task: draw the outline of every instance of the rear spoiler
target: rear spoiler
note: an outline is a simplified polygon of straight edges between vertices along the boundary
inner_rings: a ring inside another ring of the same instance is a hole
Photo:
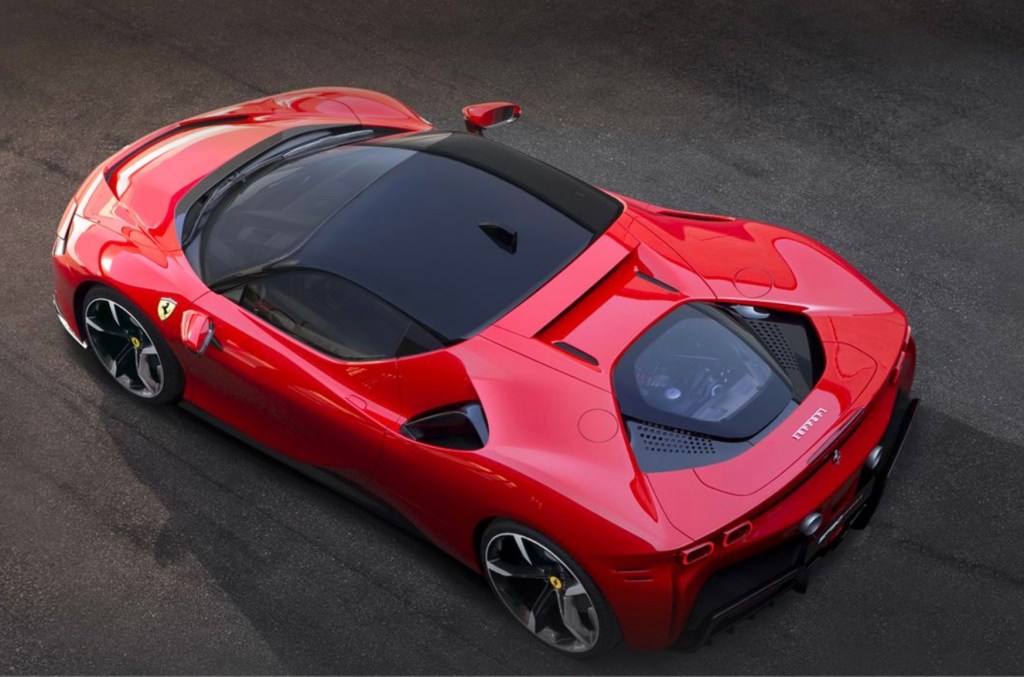
[[[127,146],[112,157],[111,161],[103,171],[104,178],[112,191],[116,194],[116,182],[118,174],[125,164],[149,148],[177,134],[194,129],[208,126],[230,124],[248,121],[251,116],[244,115],[229,115],[195,118],[171,125],[158,130],[144,137],[134,144]]]

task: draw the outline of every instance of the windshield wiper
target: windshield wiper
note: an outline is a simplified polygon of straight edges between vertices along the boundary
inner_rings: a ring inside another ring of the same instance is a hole
[[[305,155],[373,137],[376,133],[369,128],[325,137],[299,145],[284,152],[280,157],[285,160],[289,161]]]
[[[195,209],[197,213],[186,221],[182,247],[187,247],[203,229],[213,208],[230,190],[261,172],[282,162],[287,162],[328,149],[371,138],[376,134],[373,130],[364,129],[355,131],[330,135],[299,144],[285,143],[228,175],[188,211]]]

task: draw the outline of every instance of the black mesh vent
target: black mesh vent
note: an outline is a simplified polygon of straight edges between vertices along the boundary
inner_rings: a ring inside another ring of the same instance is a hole
[[[782,369],[787,370],[800,371],[800,366],[789,342],[778,325],[772,322],[756,320],[747,320],[747,324],[756,334],[758,338]]]
[[[660,452],[696,454],[715,454],[715,448],[713,441],[708,436],[670,428],[654,424],[644,423],[638,423],[636,427],[640,439],[650,451]]]
[[[724,630],[747,617],[775,595],[795,585],[796,581],[790,576],[799,565],[804,547],[802,540],[786,542],[769,550],[715,572],[705,583],[695,601],[679,645],[685,649],[695,649],[706,641],[712,633]],[[750,594],[772,583],[776,585],[764,593],[765,597],[751,598]]]
[[[763,309],[758,309],[759,312],[768,313],[769,317],[762,319],[749,318],[740,313],[736,314],[791,380],[796,401],[802,401],[818,381],[824,368],[824,357],[820,341],[810,320],[802,314]]]
[[[720,463],[748,451],[752,447],[748,441],[730,441],[715,438],[702,434],[626,417],[625,421],[631,447],[641,469],[645,472],[655,472],[694,468]]]

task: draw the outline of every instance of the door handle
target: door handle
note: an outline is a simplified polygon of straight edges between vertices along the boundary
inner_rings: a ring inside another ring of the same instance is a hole
[[[210,346],[220,347],[215,338],[215,329],[212,319],[204,313],[193,310],[186,310],[182,317],[181,332],[182,340],[187,349],[199,356],[203,356]]]

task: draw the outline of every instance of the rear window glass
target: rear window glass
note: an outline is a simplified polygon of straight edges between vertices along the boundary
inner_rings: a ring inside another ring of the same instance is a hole
[[[616,366],[613,378],[621,411],[628,418],[725,439],[746,439],[767,426],[793,399],[789,382],[772,365],[766,353],[723,312],[705,304],[688,304],[673,312],[635,342]]]

